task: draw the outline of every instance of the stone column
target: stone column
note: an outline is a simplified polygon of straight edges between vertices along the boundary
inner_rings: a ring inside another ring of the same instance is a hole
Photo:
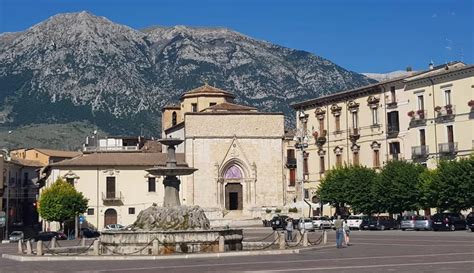
[[[225,252],[225,240],[224,236],[219,236],[219,252]]]
[[[164,198],[163,207],[169,207],[178,206],[180,205],[179,190],[180,180],[175,176],[166,176],[163,181],[163,183],[165,187]]]
[[[22,240],[19,240],[18,243],[18,254],[23,254],[23,249]]]
[[[27,247],[26,254],[28,255],[32,255],[32,244],[30,240],[27,240],[26,243],[26,249]]]
[[[99,241],[97,238],[93,243],[93,255],[97,256],[100,255],[100,246]]]
[[[37,249],[36,247],[37,254],[38,256],[42,256],[43,254],[43,244],[41,240],[37,241]]]
[[[156,255],[155,256],[159,255],[159,244],[158,240],[154,240],[153,242],[152,251],[152,255]]]

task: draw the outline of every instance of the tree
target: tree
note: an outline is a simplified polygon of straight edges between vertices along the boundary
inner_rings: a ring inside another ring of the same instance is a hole
[[[329,170],[324,177],[318,187],[317,193],[320,197],[322,202],[328,203],[332,206],[336,208],[336,211],[339,215],[341,212],[341,208],[345,206],[348,202],[346,187],[349,182],[349,176],[350,174],[347,167],[342,167]]]
[[[380,178],[376,187],[376,194],[378,195],[381,208],[382,211],[401,214],[407,210],[417,210],[420,193],[419,192],[419,187],[420,175],[424,169],[421,165],[401,160],[396,160],[392,161],[389,161],[383,168],[380,174]]]
[[[58,178],[50,187],[45,189],[41,194],[39,201],[39,213],[42,218],[48,221],[58,221],[62,229],[64,221],[72,219],[77,215],[86,211],[88,206],[88,199],[85,198],[82,193],[76,191],[76,190],[72,185],[60,178]]]
[[[348,174],[348,180],[345,186],[346,193],[347,197],[346,198],[353,211],[357,214],[362,213],[370,215],[371,214],[379,211],[379,205],[375,196],[374,191],[375,184],[377,181],[377,173],[372,169],[366,167],[358,166],[351,166],[347,168]]]
[[[472,156],[469,158],[464,158],[457,161],[441,161],[438,166],[437,178],[434,181],[431,191],[438,191],[437,206],[435,206],[443,210],[451,210],[454,212],[459,212],[474,206],[474,157]]]
[[[420,208],[426,209],[438,207],[439,193],[439,177],[437,169],[429,170],[431,169],[425,169],[420,175],[420,180],[418,186],[418,190],[420,195],[418,203]]]

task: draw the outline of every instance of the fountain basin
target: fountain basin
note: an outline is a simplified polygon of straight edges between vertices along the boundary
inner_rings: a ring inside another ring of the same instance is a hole
[[[101,253],[105,255],[121,254],[130,255],[163,255],[177,253],[217,252],[219,252],[219,237],[223,236],[224,242],[224,251],[237,251],[242,250],[243,233],[242,229],[213,229],[211,230],[189,230],[167,231],[105,231],[101,233],[100,241],[101,247]],[[159,243],[152,243],[156,241]]]
[[[178,166],[174,167],[164,167],[158,166],[160,167],[156,167],[148,169],[146,171],[153,175],[158,176],[178,176],[189,175],[193,173],[198,169],[195,168]]]

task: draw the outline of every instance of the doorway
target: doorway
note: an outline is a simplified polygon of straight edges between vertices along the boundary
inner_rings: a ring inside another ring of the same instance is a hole
[[[240,183],[230,183],[225,186],[225,205],[227,210],[242,210],[243,208],[242,199],[243,201],[242,186]]]
[[[117,213],[115,209],[108,209],[105,211],[104,218],[104,226],[105,226],[112,224],[117,224]]]

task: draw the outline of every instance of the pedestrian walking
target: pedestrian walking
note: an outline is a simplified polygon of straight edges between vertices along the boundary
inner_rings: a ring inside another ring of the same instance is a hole
[[[292,241],[293,222],[291,218],[289,218],[287,219],[286,228],[286,240],[288,241]]]
[[[340,215],[338,215],[336,221],[335,219],[334,224],[336,232],[336,242],[337,248],[342,248],[343,236],[344,231],[343,230],[343,222]]]
[[[350,228],[347,222],[347,220],[344,220],[343,226],[344,236],[345,245],[348,246],[350,246]]]

